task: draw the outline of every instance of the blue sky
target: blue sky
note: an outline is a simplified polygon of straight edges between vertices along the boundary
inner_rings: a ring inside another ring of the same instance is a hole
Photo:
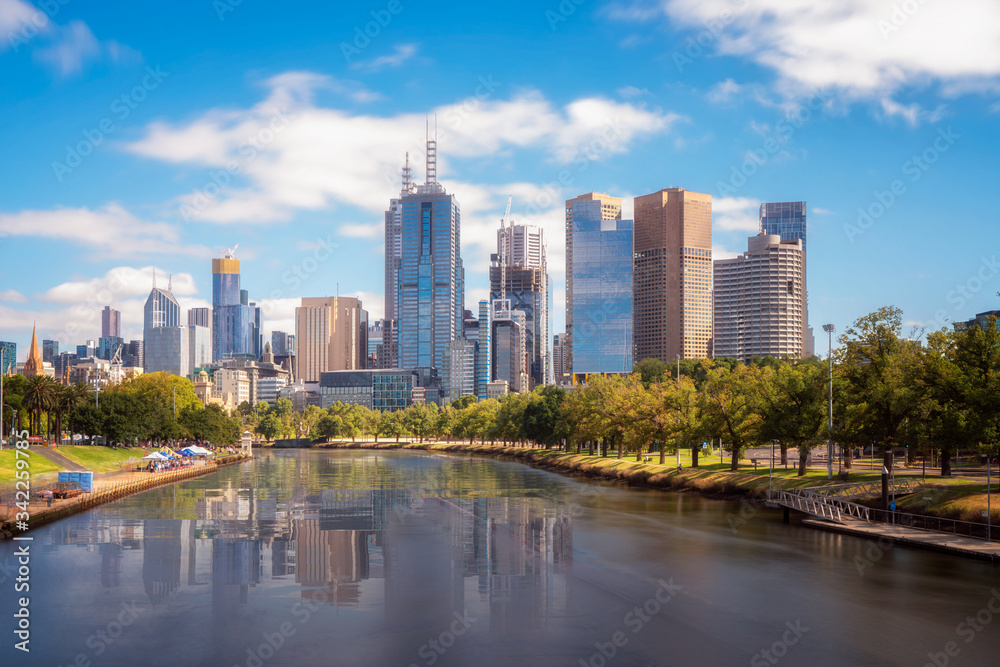
[[[488,258],[508,194],[513,195],[513,218],[545,227],[555,302],[554,332],[563,330],[564,268],[563,200],[594,190],[621,196],[628,217],[633,196],[677,186],[714,195],[713,238],[717,258],[745,251],[760,201],[808,201],[810,321],[845,326],[882,305],[897,305],[908,323],[934,328],[1000,306],[1000,228],[996,225],[1000,95],[1000,4],[984,0],[842,0],[680,0],[609,4],[584,0],[542,3],[354,3],[219,1],[156,3],[0,0],[0,339],[16,341],[23,360],[34,321],[41,336],[72,345],[100,335],[99,309],[108,304],[123,311],[123,336],[141,337],[141,307],[153,279],[171,283],[183,308],[211,304],[210,259],[239,242],[243,285],[265,309],[265,330],[293,330],[294,305],[302,296],[359,295],[375,318],[383,309],[382,213],[396,191],[406,151],[421,181],[425,119],[438,115],[439,179],[461,202],[468,308],[486,294]]]

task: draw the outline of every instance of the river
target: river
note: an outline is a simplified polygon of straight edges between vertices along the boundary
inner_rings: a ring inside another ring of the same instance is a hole
[[[1000,567],[782,523],[780,512],[755,509],[749,504],[571,478],[512,462],[463,455],[404,452],[284,450],[169,487],[160,487],[33,530],[31,542],[0,541],[0,665],[79,665],[344,666],[499,665],[752,665],[996,665],[1000,654]],[[14,649],[17,598],[30,595],[30,654]],[[30,592],[16,593],[16,548],[29,544]]]

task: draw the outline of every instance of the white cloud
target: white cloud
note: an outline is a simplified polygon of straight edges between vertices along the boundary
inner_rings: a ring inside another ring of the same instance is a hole
[[[424,133],[426,116],[422,113],[391,116],[355,115],[339,109],[318,107],[313,102],[314,91],[329,84],[329,78],[304,72],[291,72],[269,79],[270,95],[258,105],[245,110],[212,110],[185,125],[150,124],[145,137],[126,147],[136,154],[178,164],[196,164],[211,169],[236,167],[248,186],[223,189],[219,196],[192,206],[198,192],[181,199],[192,219],[220,223],[268,223],[290,219],[298,209],[317,210],[341,203],[379,214],[389,196],[398,190],[401,155],[409,146],[415,163],[422,160],[422,144],[416,142]],[[448,157],[491,157],[506,148],[541,149],[559,164],[577,160],[599,160],[628,150],[638,139],[667,131],[680,116],[601,98],[583,98],[558,108],[537,92],[527,90],[508,100],[472,98],[438,108],[439,172],[448,188],[462,192],[463,214],[470,195],[447,182]],[[257,138],[251,150],[247,141]],[[502,84],[486,80],[492,87]]]
[[[377,238],[384,235],[384,223],[364,224],[347,223],[339,226],[338,232],[341,236],[355,238]]]
[[[359,61],[351,64],[351,68],[360,70],[371,73],[375,73],[387,68],[394,68],[400,66],[417,54],[417,45],[412,43],[401,44],[396,45],[392,54],[381,56],[367,62],[363,61]]]
[[[639,88],[635,86],[629,85],[618,89],[617,91],[620,96],[627,99],[649,94],[648,88]]]
[[[362,291],[355,291],[344,296],[354,296],[361,300],[362,306],[369,314],[369,322],[371,323],[384,317],[384,294]]]
[[[996,78],[1000,73],[1000,4],[989,0],[960,0],[914,3],[916,10],[906,13],[897,0],[845,0],[835,3],[818,3],[813,0],[758,0],[736,4],[728,0],[664,0],[663,10],[676,25],[708,33],[706,26],[719,23],[722,16],[730,17],[712,43],[718,53],[747,58],[776,72],[786,93],[798,94],[815,89],[838,89],[853,97],[881,99],[906,86],[921,86],[931,81],[942,83],[944,93],[996,87]]]
[[[51,21],[47,15],[30,4],[21,0],[0,0],[0,51],[4,51],[9,47],[17,47],[20,40],[29,40],[32,35],[49,30],[51,26]]]
[[[27,302],[27,298],[19,292],[12,289],[0,291],[0,301],[3,301],[17,303],[23,303]]]
[[[828,215],[832,213],[832,211],[828,209],[817,207],[811,207],[810,210],[811,213],[817,215]]]
[[[760,201],[752,198],[744,197],[715,197],[712,202],[713,224],[715,228],[725,231],[734,231],[738,230],[757,234],[759,230],[759,211]]]
[[[198,290],[192,275],[188,273],[171,274],[170,270],[161,267],[147,266],[139,268],[127,266],[111,268],[104,276],[76,281],[66,282],[51,288],[38,296],[39,300],[51,303],[68,305],[87,302],[115,307],[117,301],[135,297],[146,297],[152,289],[154,276],[158,287],[166,289],[169,284],[175,296],[196,294]]]
[[[744,251],[737,251],[731,250],[719,244],[713,243],[712,250],[712,260],[721,259],[731,259],[742,255]]]
[[[93,248],[96,256],[109,257],[161,254],[183,254],[208,255],[208,250],[200,246],[180,246],[178,230],[174,225],[160,222],[151,222],[137,218],[117,203],[110,203],[99,209],[93,210],[86,208],[60,208],[52,210],[28,210],[8,214],[0,212],[0,233],[16,236],[31,236],[78,243]]]
[[[712,87],[707,95],[708,100],[715,103],[725,103],[730,101],[733,97],[741,92],[744,87],[730,78],[728,78],[723,81],[718,83]]]
[[[37,48],[33,54],[34,59],[52,68],[63,78],[81,72],[88,63],[105,59],[117,64],[127,64],[143,62],[141,54],[133,49],[114,40],[101,43],[86,24],[80,21],[72,21],[64,27],[48,21],[40,32],[44,32],[49,42],[47,46]]]

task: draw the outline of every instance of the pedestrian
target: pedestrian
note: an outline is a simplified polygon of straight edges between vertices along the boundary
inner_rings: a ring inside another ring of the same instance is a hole
[[[47,498],[47,506],[51,508],[53,498],[53,494],[51,492],[47,492],[46,496]]]

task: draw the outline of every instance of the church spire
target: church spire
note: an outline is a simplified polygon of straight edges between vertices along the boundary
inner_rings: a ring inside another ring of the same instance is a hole
[[[44,375],[44,366],[42,357],[39,351],[37,339],[37,325],[33,325],[33,330],[31,342],[24,368],[24,375],[27,379],[39,375]]]

